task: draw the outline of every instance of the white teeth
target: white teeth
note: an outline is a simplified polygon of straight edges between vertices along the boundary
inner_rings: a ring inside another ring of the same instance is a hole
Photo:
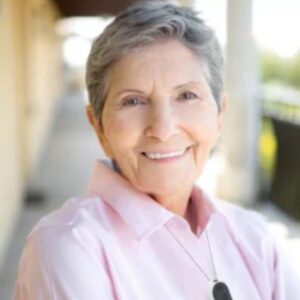
[[[153,159],[160,159],[169,158],[178,157],[182,155],[183,155],[186,150],[185,148],[184,150],[176,151],[167,153],[151,152],[144,152],[144,153],[148,158]]]

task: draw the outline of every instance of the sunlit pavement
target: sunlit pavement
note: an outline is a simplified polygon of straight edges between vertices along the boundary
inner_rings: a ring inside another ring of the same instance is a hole
[[[84,109],[85,105],[82,94],[74,93],[70,93],[58,105],[55,116],[54,125],[49,136],[49,140],[45,148],[46,149],[43,161],[36,173],[31,180],[31,185],[44,193],[45,197],[45,201],[35,205],[26,206],[23,211],[16,225],[14,233],[11,238],[11,244],[8,249],[4,264],[0,274],[0,300],[10,299],[12,292],[13,285],[16,275],[17,266],[23,246],[25,238],[33,226],[42,216],[59,207],[71,196],[83,194],[85,190],[93,163],[98,158],[103,158],[103,154],[101,151],[95,136],[88,124],[84,114]],[[283,243],[287,249],[288,253],[292,256],[295,262],[299,262],[300,244],[300,225],[292,220],[270,204],[266,204],[253,208],[265,215],[269,223],[270,229]],[[205,175],[202,179],[202,182],[211,192],[214,188],[214,178],[216,170],[222,165],[222,158],[215,156],[208,164]]]

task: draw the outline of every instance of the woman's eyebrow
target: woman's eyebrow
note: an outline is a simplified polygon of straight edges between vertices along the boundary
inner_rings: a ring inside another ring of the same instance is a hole
[[[138,89],[132,88],[126,88],[128,89],[124,89],[116,93],[115,97],[117,97],[124,93],[136,93],[145,95],[146,93],[143,91]],[[187,82],[176,86],[172,89],[180,89],[187,86],[191,85],[195,85],[202,86],[201,82],[197,81],[189,81]]]
[[[180,89],[187,86],[191,85],[195,85],[202,86],[203,84],[201,82],[197,81],[190,81],[186,82],[186,83],[175,86],[174,89]]]
[[[124,89],[116,93],[118,94],[114,95],[117,97],[124,93],[134,93],[145,94],[145,92],[141,90],[137,89],[130,88],[128,89]]]

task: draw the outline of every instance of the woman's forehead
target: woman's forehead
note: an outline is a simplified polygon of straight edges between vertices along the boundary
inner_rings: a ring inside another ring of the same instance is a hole
[[[140,51],[136,51],[121,58],[112,68],[109,80],[110,82],[110,88],[115,90],[126,89],[133,89],[139,87],[147,88],[154,84],[157,86],[161,86],[167,88],[176,88],[180,85],[187,84],[191,82],[194,84],[198,82],[200,85],[206,84],[203,68],[200,59],[187,48],[177,41],[170,41],[166,43],[158,43],[144,47]]]

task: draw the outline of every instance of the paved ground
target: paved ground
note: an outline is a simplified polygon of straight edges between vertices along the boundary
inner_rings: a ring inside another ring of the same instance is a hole
[[[11,244],[8,249],[4,265],[0,271],[0,300],[6,300],[10,299],[13,285],[16,275],[17,265],[26,235],[41,216],[62,205],[68,197],[84,193],[89,176],[91,168],[95,159],[103,157],[102,153],[95,136],[85,118],[83,96],[78,94],[71,94],[64,98],[57,108],[54,124],[45,150],[45,154],[43,160],[32,181],[31,185],[42,190],[46,196],[46,201],[38,205],[32,205],[25,207],[16,225]],[[287,243],[292,253],[295,257],[299,258],[300,248],[300,225],[283,214],[272,205],[266,205],[255,208],[265,214],[269,220],[271,229]]]

